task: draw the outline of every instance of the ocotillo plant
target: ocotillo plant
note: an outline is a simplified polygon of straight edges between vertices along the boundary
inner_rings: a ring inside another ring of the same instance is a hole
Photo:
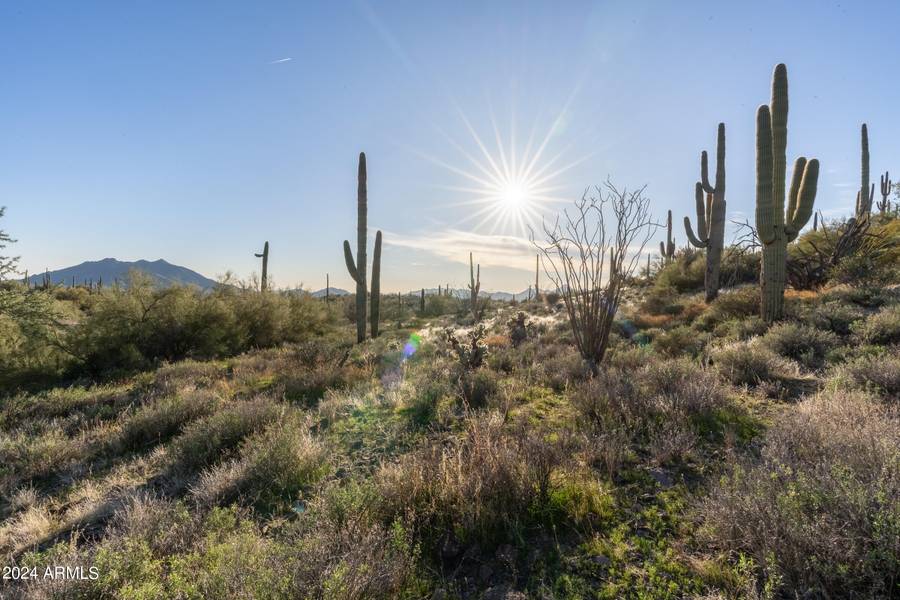
[[[366,263],[367,255],[366,251],[367,241],[367,181],[366,158],[364,153],[360,153],[358,171],[358,190],[357,207],[358,211],[357,234],[357,258],[355,262],[349,241],[345,240],[343,248],[346,265],[349,273],[356,283],[356,311],[357,339],[358,343],[364,342],[366,335],[366,314],[367,294]],[[382,234],[379,230],[376,234],[372,272],[372,291],[371,324],[372,337],[377,337],[380,303],[380,261]]]
[[[540,258],[539,255],[536,255],[536,263],[535,282],[534,286],[535,294],[535,300],[540,300],[539,283],[539,262]]]
[[[892,183],[889,176],[889,172],[886,171],[885,174],[880,177],[880,192],[883,199],[876,205],[882,215],[891,210],[890,201],[888,198],[892,189]]]
[[[669,262],[674,258],[675,252],[675,243],[672,234],[672,211],[669,209],[667,216],[667,242],[660,242],[660,252],[665,262]]]
[[[867,126],[864,122],[861,127],[861,182],[860,189],[857,194],[856,203],[856,214],[857,218],[861,218],[870,214],[874,197],[874,182],[870,187],[869,152],[868,135]]]
[[[768,324],[783,317],[787,243],[793,241],[812,215],[819,171],[819,160],[801,157],[796,160],[788,196],[787,212],[785,214],[785,193],[788,95],[787,66],[780,64],[775,67],[773,76],[771,105],[761,105],[757,112],[757,144],[756,222],[758,235],[762,245],[761,288],[761,316]]]
[[[723,250],[726,208],[725,193],[725,123],[719,123],[718,130],[715,186],[710,186],[708,178],[708,159],[705,150],[701,155],[701,181],[695,185],[695,198],[697,218],[697,236],[692,230],[689,217],[684,217],[685,230],[690,243],[699,248],[706,248],[705,294],[707,303],[714,300],[718,295],[721,258]],[[704,191],[706,195],[706,201],[704,204]]]
[[[474,265],[472,253],[470,251],[470,282],[469,286],[470,294],[471,309],[474,319],[477,320],[480,318],[480,314],[478,304],[478,297],[480,290],[480,263],[477,267],[477,273]]]
[[[267,240],[264,244],[264,248],[262,253],[255,253],[255,257],[262,259],[262,270],[260,286],[260,290],[264,292],[267,288],[267,271],[269,252],[269,243]]]

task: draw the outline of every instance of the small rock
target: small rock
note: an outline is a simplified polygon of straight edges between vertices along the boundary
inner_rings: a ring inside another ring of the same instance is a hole
[[[611,564],[611,560],[607,557],[601,554],[599,555],[595,555],[591,557],[591,561],[596,564],[603,567],[607,567]]]

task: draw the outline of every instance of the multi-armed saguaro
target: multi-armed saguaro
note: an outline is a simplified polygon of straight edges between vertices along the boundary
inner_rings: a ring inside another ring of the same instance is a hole
[[[356,311],[357,339],[358,343],[364,342],[366,335],[366,309],[367,283],[366,279],[367,239],[367,181],[366,158],[364,153],[360,153],[358,171],[358,190],[357,261],[354,260],[349,241],[345,240],[343,244],[345,261],[349,273],[356,283]],[[382,234],[380,230],[376,233],[372,271],[371,300],[371,337],[377,337],[380,305],[380,264],[382,240]]]
[[[874,197],[874,182],[870,187],[869,152],[868,135],[867,126],[864,122],[861,127],[861,182],[860,189],[857,194],[856,203],[856,214],[857,218],[861,218],[870,214]]]
[[[669,209],[667,216],[667,240],[664,244],[661,240],[660,245],[660,251],[665,262],[669,262],[674,258],[675,252],[675,243],[672,234],[672,211]]]
[[[767,323],[780,319],[783,315],[785,277],[788,242],[793,241],[812,215],[819,171],[819,160],[800,157],[795,162],[788,198],[787,212],[785,213],[786,146],[787,140],[788,88],[786,66],[779,63],[775,68],[773,76],[771,105],[761,105],[757,112],[757,149],[756,222],[758,234],[762,245],[761,288],[761,316]]]
[[[706,150],[701,153],[701,182],[697,182],[695,188],[695,196],[697,219],[697,236],[692,230],[689,217],[684,216],[684,224],[687,236],[692,244],[699,248],[706,248],[705,294],[707,303],[713,300],[718,296],[721,258],[723,250],[726,208],[725,193],[725,123],[719,123],[718,127],[715,187],[711,186],[708,179],[708,160]],[[704,204],[704,191],[707,197]]]
[[[480,290],[480,264],[475,267],[472,254],[470,251],[470,284],[469,284],[471,308],[474,320],[478,320],[480,316],[478,304],[478,297]]]
[[[877,205],[879,211],[882,215],[891,210],[891,204],[889,198],[892,188],[892,183],[889,176],[889,172],[886,171],[885,174],[880,177],[880,191],[882,199]]]
[[[264,245],[263,253],[256,253],[255,257],[262,259],[262,273],[261,277],[260,288],[263,292],[267,290],[267,272],[269,252],[269,243],[267,240]]]

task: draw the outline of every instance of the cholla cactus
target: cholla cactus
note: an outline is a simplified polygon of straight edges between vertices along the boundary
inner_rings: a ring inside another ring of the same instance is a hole
[[[703,151],[701,155],[701,182],[697,182],[695,188],[695,197],[697,220],[697,236],[692,230],[689,217],[684,217],[685,230],[689,241],[696,247],[706,249],[705,293],[707,303],[718,297],[721,258],[723,250],[726,208],[725,193],[725,123],[719,123],[717,142],[716,183],[714,187],[709,184],[707,152]],[[704,204],[704,191],[706,195]]]
[[[795,239],[801,229],[812,216],[819,170],[818,160],[801,157],[796,160],[790,187],[786,213],[785,207],[786,150],[787,136],[788,89],[786,66],[781,63],[774,68],[771,105],[761,105],[757,112],[757,156],[756,219],[757,230],[762,246],[761,291],[761,316],[768,323],[782,318],[783,313],[787,244]]]
[[[487,354],[487,347],[481,342],[487,333],[483,324],[478,324],[468,334],[469,339],[468,343],[464,344],[459,341],[451,329],[445,329],[445,337],[456,355],[460,364],[464,369],[471,370],[479,368],[482,365]]]

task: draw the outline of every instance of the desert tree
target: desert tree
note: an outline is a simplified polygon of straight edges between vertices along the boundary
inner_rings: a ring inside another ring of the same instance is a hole
[[[574,203],[574,208],[564,210],[552,223],[544,222],[542,228],[545,241],[535,241],[534,231],[530,237],[540,253],[545,272],[561,294],[578,351],[591,368],[596,371],[607,351],[610,331],[621,300],[624,285],[637,268],[646,246],[659,225],[652,221],[649,198],[645,196],[645,186],[635,190],[619,189],[608,178],[603,186],[596,186],[594,196],[587,192]]]

